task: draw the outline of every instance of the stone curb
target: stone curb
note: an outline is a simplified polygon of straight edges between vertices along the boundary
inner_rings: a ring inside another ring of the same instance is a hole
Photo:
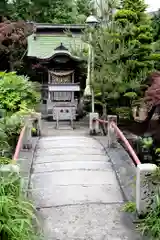
[[[114,170],[115,170],[117,178],[118,181],[125,201],[130,201],[135,202],[136,186],[136,167],[133,162],[131,158],[121,145],[118,142],[116,148],[111,148],[109,149],[107,145],[107,137],[103,136],[97,136],[95,137],[94,137],[104,148],[112,164]]]
[[[19,154],[19,156],[17,162],[14,164],[2,165],[0,168],[0,173],[1,175],[7,173],[15,173],[21,176],[22,178],[22,187],[23,191],[27,196],[27,191],[29,186],[31,171],[34,155],[39,137],[35,137],[33,138],[32,139],[32,148],[29,150],[22,149]]]
[[[23,192],[26,194],[28,194],[28,189],[30,182],[30,176],[31,174],[33,161],[35,152],[39,138],[40,137],[32,137],[32,148],[29,150],[22,149],[19,154],[19,159],[18,157],[17,164],[19,165],[20,169],[20,174],[22,178],[22,184]]]

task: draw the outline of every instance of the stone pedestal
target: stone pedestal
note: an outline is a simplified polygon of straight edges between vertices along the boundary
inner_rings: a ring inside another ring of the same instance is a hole
[[[117,116],[115,115],[109,115],[107,116],[108,126],[108,147],[116,147],[117,145],[117,135],[115,130],[113,126],[112,127],[112,122],[114,122],[117,126]]]
[[[32,120],[31,116],[27,116],[29,117],[25,117],[25,125],[26,127],[25,132],[23,138],[23,149],[31,149],[32,147],[32,126],[33,128],[32,124]]]
[[[137,165],[136,190],[136,207],[138,215],[142,215],[146,214],[152,205],[153,203],[153,199],[156,188],[155,184],[153,185],[151,178],[151,174],[156,170],[157,166],[153,164],[141,164]]]
[[[20,172],[20,169],[18,165],[14,164],[4,164],[6,165],[1,165],[0,169],[0,173],[1,175],[4,174],[16,173],[18,176]]]
[[[93,113],[89,113],[89,127],[90,133],[91,135],[95,135],[99,133],[99,122],[95,120],[98,119],[99,119],[99,114],[97,113],[91,112]]]

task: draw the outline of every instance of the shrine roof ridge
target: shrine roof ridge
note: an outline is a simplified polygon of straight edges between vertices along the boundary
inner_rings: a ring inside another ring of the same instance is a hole
[[[35,25],[37,29],[41,30],[42,29],[71,29],[75,30],[73,29],[77,30],[76,29],[78,30],[85,29],[87,25],[85,24],[58,24],[42,23],[31,23]]]

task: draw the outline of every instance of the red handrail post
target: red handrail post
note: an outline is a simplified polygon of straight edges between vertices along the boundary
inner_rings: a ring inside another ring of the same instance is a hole
[[[17,160],[22,147],[24,146],[22,146],[23,144],[23,139],[25,134],[26,128],[26,126],[24,126],[21,131],[20,134],[20,136],[19,136],[15,151],[13,158],[12,157],[13,162],[16,162]]]
[[[131,146],[129,142],[126,138],[122,132],[113,121],[111,124],[113,128],[114,128],[116,133],[124,143],[127,148],[133,159],[136,164],[137,165],[141,164],[141,163],[135,152]]]

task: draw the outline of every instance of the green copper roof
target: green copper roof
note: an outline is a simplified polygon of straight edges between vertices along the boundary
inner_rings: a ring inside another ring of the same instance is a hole
[[[84,48],[84,43],[81,39],[81,36],[79,35],[75,35],[75,37],[69,37],[65,35],[57,36],[59,35],[47,34],[36,34],[36,38],[34,40],[34,35],[29,36],[28,39],[28,52],[27,56],[32,57],[36,57],[40,59],[45,59],[50,58],[54,55],[55,51],[54,50],[61,45],[62,42],[63,46],[67,48],[69,52],[77,49],[79,50]]]

